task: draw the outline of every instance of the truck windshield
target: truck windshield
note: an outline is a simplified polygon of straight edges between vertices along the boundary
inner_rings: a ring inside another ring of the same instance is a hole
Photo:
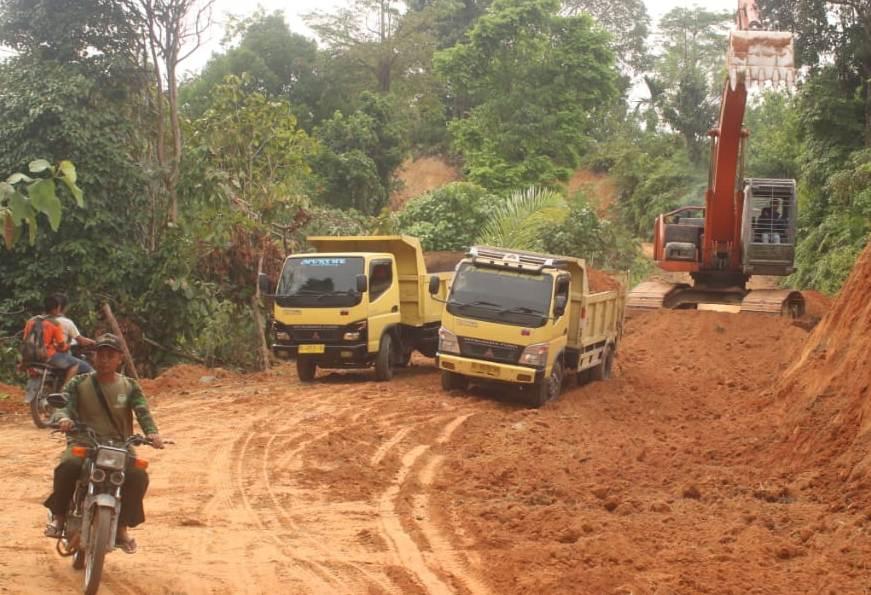
[[[552,292],[552,278],[548,275],[512,271],[490,268],[478,267],[471,263],[464,263],[459,268],[452,283],[451,293],[446,307],[449,313],[459,316],[520,326],[535,327],[543,326],[548,319]]]
[[[278,305],[284,307],[345,307],[359,304],[362,296],[356,289],[356,276],[364,273],[363,257],[339,256],[324,257],[320,256],[287,259],[278,284],[275,300]]]

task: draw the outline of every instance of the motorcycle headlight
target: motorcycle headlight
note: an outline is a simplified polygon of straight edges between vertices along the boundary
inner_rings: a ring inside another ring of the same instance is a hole
[[[523,351],[520,357],[519,363],[525,365],[537,367],[545,367],[547,362],[549,347],[547,343],[540,343],[527,346]]]
[[[440,327],[439,332],[439,344],[438,348],[439,352],[459,354],[460,352],[457,336],[452,332],[443,327]]]
[[[95,462],[96,466],[114,470],[123,470],[125,467],[127,456],[127,452],[122,450],[101,448],[98,451]]]

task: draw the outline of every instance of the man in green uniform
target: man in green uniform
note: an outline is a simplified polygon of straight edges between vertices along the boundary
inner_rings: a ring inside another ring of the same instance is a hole
[[[163,448],[163,444],[143,393],[137,382],[116,372],[124,358],[119,338],[111,334],[104,334],[96,340],[95,373],[76,376],[65,385],[64,392],[68,399],[66,406],[55,414],[55,418],[62,431],[71,432],[78,421],[93,429],[99,439],[122,441],[133,435],[133,414],[155,448]],[[148,484],[148,476],[144,470],[131,466],[125,472],[125,482],[122,488],[122,501],[116,538],[116,545],[128,554],[136,552],[136,544],[126,530],[144,522],[143,500]],[[68,507],[80,474],[83,460],[72,455],[68,446],[54,472],[53,492],[44,503],[52,512],[53,520],[45,530],[46,537],[60,537]],[[79,441],[73,435],[71,444]]]

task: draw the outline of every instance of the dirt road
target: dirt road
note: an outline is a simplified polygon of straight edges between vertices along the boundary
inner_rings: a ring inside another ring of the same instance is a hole
[[[134,557],[116,552],[108,557],[104,593],[847,593],[871,592],[871,506],[833,500],[818,473],[790,474],[772,455],[782,440],[775,430],[782,411],[771,385],[808,333],[786,320],[705,312],[658,312],[630,318],[613,381],[569,388],[558,401],[531,411],[497,391],[474,388],[471,393],[442,394],[431,360],[420,359],[389,383],[375,383],[370,373],[320,374],[314,385],[301,385],[288,365],[268,375],[201,377],[215,373],[184,366],[147,385],[163,434],[178,441],[174,448],[148,452],[152,482],[146,502],[147,524],[134,532],[141,549]],[[0,593],[75,593],[81,578],[40,534],[46,518],[41,505],[61,443],[33,427],[25,415],[0,416],[0,475],[5,483],[0,529]]]

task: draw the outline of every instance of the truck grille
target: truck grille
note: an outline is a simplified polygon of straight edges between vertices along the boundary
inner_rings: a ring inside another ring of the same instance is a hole
[[[509,344],[470,338],[460,337],[458,339],[460,347],[461,355],[483,360],[506,363],[517,363],[521,354],[522,350],[520,346]]]
[[[296,343],[335,343],[340,341],[343,327],[335,325],[295,325],[284,328],[290,333],[292,341]]]

